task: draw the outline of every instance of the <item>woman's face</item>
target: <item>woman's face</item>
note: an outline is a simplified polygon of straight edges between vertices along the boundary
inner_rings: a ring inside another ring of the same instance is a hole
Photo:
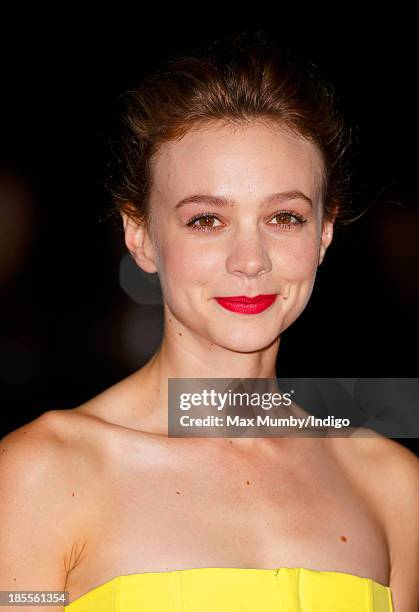
[[[332,222],[322,222],[321,192],[322,180],[322,162],[316,146],[273,123],[258,120],[248,124],[233,125],[215,122],[190,131],[180,140],[163,144],[154,158],[151,199],[152,233],[137,231],[135,245],[127,233],[127,244],[136,254],[137,263],[149,272],[157,270],[161,281],[166,313],[183,327],[201,339],[235,351],[249,352],[263,349],[272,343],[303,311],[311,295],[317,269],[332,238]],[[244,314],[227,310],[214,298],[229,296],[255,296],[261,294],[276,294],[276,299],[268,308],[257,314]]]

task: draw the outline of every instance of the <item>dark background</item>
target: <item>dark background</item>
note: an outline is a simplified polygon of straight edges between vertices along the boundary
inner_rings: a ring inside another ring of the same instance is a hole
[[[123,291],[119,282],[119,262],[126,252],[119,224],[105,218],[110,201],[103,185],[109,158],[109,141],[116,133],[119,93],[138,84],[143,74],[173,52],[186,52],[201,42],[245,29],[261,29],[320,65],[334,84],[350,122],[358,126],[353,185],[355,210],[370,209],[360,220],[337,234],[320,269],[312,298],[299,320],[283,334],[278,361],[278,375],[337,377],[413,377],[417,375],[419,236],[417,94],[417,42],[411,19],[393,13],[365,24],[363,16],[303,16],[265,15],[262,19],[254,15],[227,20],[214,14],[197,18],[195,24],[165,14],[165,21],[127,14],[125,19],[96,17],[87,21],[84,15],[23,15],[3,20],[0,125],[0,392],[2,435],[48,410],[77,406],[140,367],[156,350],[161,334],[161,306],[135,304]],[[418,440],[400,438],[399,442],[418,452]]]

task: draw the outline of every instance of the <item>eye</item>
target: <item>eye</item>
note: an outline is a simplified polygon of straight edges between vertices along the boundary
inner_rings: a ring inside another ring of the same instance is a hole
[[[301,225],[306,222],[306,219],[299,214],[294,211],[289,211],[284,210],[276,212],[271,220],[278,219],[278,223],[273,224],[279,226],[282,228],[290,229],[292,226]]]
[[[214,226],[211,222],[218,218],[214,215],[209,213],[203,213],[205,214],[198,215],[189,220],[186,225],[189,227],[192,227],[192,229],[200,231],[213,231]],[[196,222],[199,222],[197,226]]]
[[[300,226],[307,221],[298,213],[294,211],[281,210],[275,213],[271,220],[278,219],[279,223],[268,223],[271,225],[276,225],[281,230],[285,229],[288,230],[296,226]],[[217,216],[211,213],[207,212],[196,216],[195,216],[186,223],[186,227],[190,227],[194,230],[210,232],[216,231],[219,226],[215,226],[213,223],[214,220],[219,220]]]

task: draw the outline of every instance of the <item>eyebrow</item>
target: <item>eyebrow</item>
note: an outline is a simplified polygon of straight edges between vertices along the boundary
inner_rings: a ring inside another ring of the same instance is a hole
[[[203,194],[193,194],[195,195],[188,196],[179,201],[174,208],[177,209],[189,203],[208,204],[223,207],[236,207],[237,205],[234,201],[228,198]],[[312,206],[312,200],[302,192],[298,190],[291,190],[293,191],[280,192],[269,195],[261,202],[261,206],[265,206],[276,201],[285,202],[290,200],[301,199],[307,202]]]

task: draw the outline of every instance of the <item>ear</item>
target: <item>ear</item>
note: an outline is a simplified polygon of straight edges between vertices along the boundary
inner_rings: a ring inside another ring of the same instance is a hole
[[[326,251],[332,240],[333,236],[334,220],[324,220],[322,226],[322,233],[319,254],[319,261],[318,265],[320,266],[323,261]]]
[[[151,239],[149,231],[145,224],[136,223],[126,212],[121,212],[125,236],[125,243],[137,265],[147,273],[153,273],[157,272],[155,252],[154,246]]]

